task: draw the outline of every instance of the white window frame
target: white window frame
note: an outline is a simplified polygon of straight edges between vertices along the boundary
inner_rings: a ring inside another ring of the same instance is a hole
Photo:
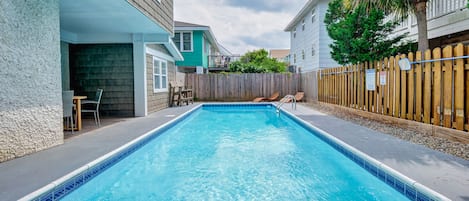
[[[154,93],[163,92],[167,92],[168,90],[168,63],[167,61],[157,57],[153,56],[153,64],[152,69],[153,67],[153,73],[152,77],[153,81],[153,91]],[[160,79],[159,80],[159,84],[160,88],[157,88],[155,84],[156,82],[155,76],[156,77],[157,75]],[[155,72],[155,64],[158,64],[159,66],[159,71],[157,72]],[[164,63],[165,67],[166,65],[165,72],[163,72],[163,68],[162,67]],[[166,85],[163,88],[163,81],[164,80]]]
[[[181,53],[182,52],[193,52],[193,32],[191,31],[179,31],[175,33],[179,33],[179,47],[178,47]],[[183,39],[184,33],[189,33],[190,35],[190,50],[186,50],[182,49],[184,48],[184,43]]]
[[[316,16],[316,8],[313,8],[311,12],[311,19],[312,23],[314,23]]]
[[[302,31],[306,30],[305,29],[305,19],[303,19],[302,22]]]
[[[313,56],[314,58],[315,54],[315,45],[313,42],[312,47],[311,56]]]

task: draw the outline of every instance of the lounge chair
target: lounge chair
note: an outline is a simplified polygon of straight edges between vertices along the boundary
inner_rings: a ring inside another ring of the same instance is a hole
[[[302,100],[304,97],[304,92],[297,92],[295,95],[296,102],[302,102]]]
[[[256,102],[269,101],[269,102],[274,101],[279,97],[279,92],[274,92],[271,96],[267,98],[265,97],[258,97],[253,100],[253,102]]]
[[[304,92],[297,92],[294,96],[296,100],[296,102],[302,102],[302,100],[304,97]],[[292,98],[290,97],[284,97],[286,98],[282,98],[281,102],[291,102],[292,100]]]

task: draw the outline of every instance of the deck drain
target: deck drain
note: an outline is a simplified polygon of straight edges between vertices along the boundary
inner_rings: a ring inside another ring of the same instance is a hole
[[[175,117],[177,115],[165,115],[165,117]]]

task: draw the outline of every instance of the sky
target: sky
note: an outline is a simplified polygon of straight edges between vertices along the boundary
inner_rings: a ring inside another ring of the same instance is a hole
[[[307,0],[174,0],[174,16],[175,20],[190,23],[209,26],[220,44],[234,54],[244,54],[245,52],[260,49],[286,49],[290,47],[290,38],[289,33],[284,31],[285,28],[301,9],[306,4]]]

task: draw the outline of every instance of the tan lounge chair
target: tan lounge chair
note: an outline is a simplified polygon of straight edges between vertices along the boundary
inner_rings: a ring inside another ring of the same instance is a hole
[[[304,97],[304,92],[297,92],[294,96],[296,100],[296,102],[301,102]],[[291,97],[288,97],[284,98],[280,101],[283,102],[291,102],[292,100],[292,98]]]
[[[295,95],[296,102],[302,102],[302,100],[304,97],[304,92],[297,92]]]
[[[275,101],[279,96],[279,92],[276,92],[272,94],[269,98],[263,97],[258,97],[253,100],[253,102],[271,101]]]

